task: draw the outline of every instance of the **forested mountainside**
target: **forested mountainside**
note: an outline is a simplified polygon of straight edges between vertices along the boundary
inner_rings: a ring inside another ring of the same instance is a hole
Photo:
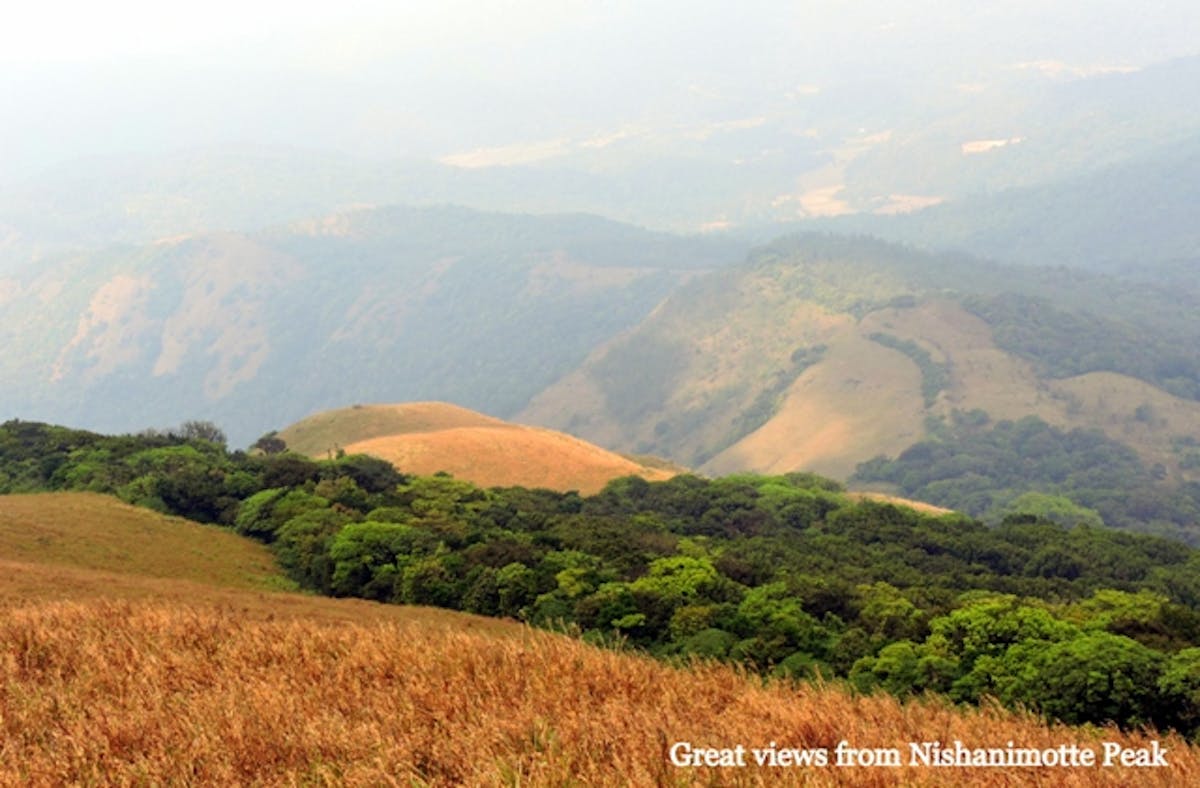
[[[1,410],[29,418],[50,417],[110,429],[131,429],[175,421],[178,412],[219,421],[239,445],[316,410],[348,403],[442,398],[502,416],[520,409],[531,396],[580,362],[593,347],[643,318],[678,283],[702,269],[734,261],[743,253],[726,241],[678,238],[583,216],[537,217],[486,214],[454,208],[360,210],[255,233],[188,236],[142,246],[109,246],[98,252],[64,252],[0,276]]]
[[[881,455],[893,456],[964,418],[1000,423],[1034,417],[1060,430],[1098,431],[1129,455],[1152,489],[1185,489],[1199,478],[1189,448],[1200,436],[1200,325],[1195,317],[1200,300],[1193,290],[1066,269],[1005,266],[960,255],[931,255],[865,238],[812,235],[783,240],[755,251],[746,263],[685,284],[640,325],[593,352],[585,364],[536,397],[520,418],[557,427],[621,450],[655,453],[714,474],[746,469],[773,473],[807,469],[847,479],[861,463]],[[1019,493],[1051,483],[1031,472],[995,497],[1000,506]],[[1186,530],[1192,526],[1190,505],[1160,519]],[[1101,456],[1079,454],[1072,463],[1102,465]]]

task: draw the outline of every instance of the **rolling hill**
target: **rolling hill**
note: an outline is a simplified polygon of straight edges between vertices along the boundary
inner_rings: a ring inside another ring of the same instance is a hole
[[[283,574],[267,546],[223,529],[125,504],[109,496],[90,493],[58,492],[0,496],[0,611],[35,610],[62,603],[96,605],[111,612],[114,606],[145,605],[166,609],[183,618],[198,607],[225,611],[250,620],[304,620],[311,623],[393,622],[435,629],[449,624],[457,631],[481,630],[502,637],[522,632],[510,622],[463,614],[456,616],[428,608],[377,605],[354,599],[334,600],[296,592],[296,584]]]
[[[1034,416],[1064,430],[1098,430],[1131,448],[1165,482],[1187,483],[1198,479],[1196,465],[1182,448],[1200,439],[1200,402],[1196,396],[1195,301],[1189,291],[1138,285],[1083,272],[999,266],[970,258],[929,255],[867,239],[803,236],[759,249],[746,264],[686,284],[638,326],[595,350],[584,364],[538,395],[518,418],[566,430],[620,450],[656,453],[715,475],[746,469],[774,473],[807,469],[846,480],[861,463],[879,455],[895,456],[963,413],[979,411],[994,422]]]
[[[367,454],[386,459],[403,472],[427,475],[443,471],[481,486],[520,486],[579,491],[587,495],[599,491],[610,479],[635,474],[652,481],[670,478],[676,472],[624,457],[563,433],[545,429],[510,423],[446,403],[425,402],[388,405],[363,405],[315,414],[279,432],[289,448],[314,457],[326,457],[339,451]]]
[[[265,590],[292,586],[279,571],[269,550],[262,545],[219,528],[202,525],[126,504],[108,496],[89,493],[47,493],[0,496],[0,553],[7,562],[31,563],[152,578],[167,578],[247,590]]]

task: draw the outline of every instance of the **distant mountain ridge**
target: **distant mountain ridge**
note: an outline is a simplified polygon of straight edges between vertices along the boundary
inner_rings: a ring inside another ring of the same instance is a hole
[[[1200,208],[1200,129],[1182,139],[1162,144],[1148,153],[1093,171],[1032,186],[994,191],[940,204],[910,215],[845,217],[823,223],[840,231],[856,230],[932,249],[954,248],[1006,262],[1030,265],[1057,265],[1130,274],[1147,279],[1173,279],[1183,285],[1194,285],[1194,268],[1200,257],[1200,225],[1194,220]]]
[[[672,236],[587,216],[515,216],[449,208],[360,209],[257,233],[210,233],[137,246],[109,246],[94,252],[63,252],[0,276],[0,379],[0,413],[23,418],[66,421],[104,430],[133,430],[177,423],[181,413],[221,423],[236,444],[246,445],[267,428],[349,401],[448,399],[503,416],[517,411],[534,394],[580,361],[595,344],[642,319],[679,281],[742,256],[739,247],[727,241]]]

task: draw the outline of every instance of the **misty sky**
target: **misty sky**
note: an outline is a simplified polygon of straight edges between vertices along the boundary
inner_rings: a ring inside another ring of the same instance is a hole
[[[8,182],[80,156],[166,151],[213,145],[282,145],[382,157],[444,157],[481,148],[603,138],[635,128],[738,121],[774,104],[871,80],[936,86],[989,80],[1024,62],[1055,62],[1082,71],[1103,67],[1135,67],[1200,51],[1200,3],[1186,0],[1134,4],[1112,0],[978,2],[947,0],[836,2],[509,2],[210,2],[181,9],[174,3],[111,0],[105,4],[51,1],[8,8],[0,32],[0,178]]]

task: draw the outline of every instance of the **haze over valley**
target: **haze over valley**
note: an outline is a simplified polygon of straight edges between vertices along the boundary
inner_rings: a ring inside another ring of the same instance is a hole
[[[231,40],[199,20],[151,20],[180,52],[148,43],[49,47],[4,77],[8,124],[0,193],[1,408],[10,416],[120,432],[211,419],[239,446],[313,413],[357,404],[436,400],[570,432],[616,451],[653,454],[703,472],[815,470],[845,480],[875,456],[894,457],[975,409],[994,422],[1034,416],[1056,429],[1095,429],[1132,450],[1161,483],[1193,484],[1200,364],[1195,355],[1199,114],[1200,58],[1186,32],[1198,19],[1188,3],[1151,16],[1111,3],[1059,26],[1072,5],[996,4],[969,16],[949,4],[927,3],[898,15],[884,4],[805,12],[769,2],[735,15],[716,5],[693,8],[686,26],[667,7],[481,11],[478,27],[454,27],[445,8],[394,17],[367,3],[339,14],[307,6],[270,35],[265,17]],[[451,48],[432,69],[435,42]],[[50,22],[31,10],[32,30]]]
[[[1200,4],[1165,2],[687,2],[210,3],[192,10],[121,0],[14,10],[0,30],[0,565],[1,643],[0,710],[17,760],[0,765],[0,783],[120,782],[501,784],[783,782],[843,784],[842,771],[676,769],[663,742],[766,743],[818,750],[843,739],[884,749],[942,732],[983,748],[995,731],[1043,747],[1106,736],[1143,755],[1169,742],[1169,770],[904,770],[900,780],[932,785],[951,771],[975,784],[1194,783],[1200,702]],[[114,637],[142,656],[128,668],[86,656],[113,652]],[[119,707],[137,686],[146,709]]]

